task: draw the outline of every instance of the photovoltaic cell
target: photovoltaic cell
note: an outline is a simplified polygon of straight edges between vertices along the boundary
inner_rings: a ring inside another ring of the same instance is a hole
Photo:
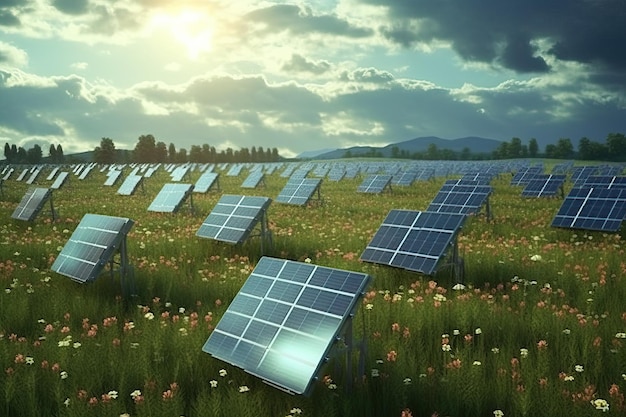
[[[183,180],[183,179],[187,174],[189,170],[189,166],[179,166],[181,167],[176,167],[172,173],[171,174],[171,180],[175,182],[179,182]]]
[[[83,283],[95,280],[110,260],[135,222],[127,218],[114,217],[94,214],[85,214],[81,221],[51,267],[53,271],[71,278],[76,281]]]
[[[219,177],[219,174],[215,172],[205,172],[199,177],[194,186],[193,193],[205,193],[209,191],[217,182]]]
[[[230,195],[223,195],[196,233],[198,237],[209,238],[233,244],[239,244],[246,240],[254,228],[263,217],[272,200],[265,197]]]
[[[392,177],[391,175],[368,175],[358,187],[357,192],[364,193],[381,193],[384,189],[389,187],[391,183]]]
[[[402,186],[411,186],[416,179],[417,173],[413,171],[405,171],[407,172],[402,172],[393,176],[392,180],[392,184]]]
[[[241,171],[244,167],[244,165],[242,164],[236,164],[232,166],[227,173],[226,176],[238,176],[241,172]]]
[[[259,184],[264,178],[264,174],[261,170],[257,170],[251,172],[241,185],[242,188],[256,188]]]
[[[157,212],[163,212],[174,213],[178,211],[187,198],[191,195],[193,188],[193,184],[171,183],[166,183],[161,189],[148,208],[148,211]]]
[[[437,213],[394,209],[390,211],[386,218],[362,254],[360,259],[364,261],[392,266],[431,275],[436,271],[437,265],[451,245],[456,234],[467,217],[463,214]]]
[[[527,167],[529,168],[521,169],[515,174],[510,183],[511,186],[520,185],[526,185],[533,178],[537,175],[541,174],[543,171],[543,167]]]
[[[53,183],[53,184],[49,187],[54,190],[59,189],[64,185],[69,175],[69,172],[63,171],[64,172],[60,172]]]
[[[52,191],[47,188],[29,188],[27,191],[21,201],[13,212],[12,217],[14,219],[28,221],[32,221],[36,217],[43,207],[46,202],[51,196]]]
[[[546,174],[537,175],[530,180],[522,192],[522,197],[536,197],[555,196],[562,188],[566,178],[565,175]]]
[[[345,323],[357,307],[359,298],[370,281],[370,275],[263,256],[201,349],[214,357],[234,365],[272,385],[292,393],[309,394],[315,379]]]
[[[122,173],[122,171],[118,170],[112,170],[107,173],[107,178],[105,181],[104,186],[112,186],[117,182],[120,177]]]
[[[275,201],[282,203],[297,205],[304,205],[308,203],[315,191],[319,191],[322,179],[318,178],[303,178],[299,179],[290,179],[280,192]]]
[[[583,187],[588,188],[626,188],[626,176],[588,176],[584,182]]]
[[[428,212],[457,213],[466,214],[470,214],[478,212],[487,199],[492,190],[491,186],[479,185],[466,185],[458,184],[458,180],[448,180],[442,187],[427,209]]]
[[[566,228],[616,232],[620,229],[622,220],[626,214],[626,190],[619,188],[573,188],[563,202],[552,223],[552,227],[562,227]]]
[[[138,185],[142,182],[143,178],[141,175],[129,174],[125,179],[121,186],[119,188],[117,192],[120,195],[133,195]]]

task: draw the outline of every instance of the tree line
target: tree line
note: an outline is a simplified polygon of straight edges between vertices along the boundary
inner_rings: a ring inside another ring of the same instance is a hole
[[[185,148],[177,149],[174,143],[167,145],[161,141],[157,141],[153,135],[149,134],[140,136],[130,156],[131,161],[139,163],[184,163],[188,162],[197,163],[219,163],[242,162],[278,162],[281,158],[276,147],[266,149],[262,147],[242,148],[235,150],[228,148],[219,152],[214,147],[207,144],[199,145],[192,145],[189,151]],[[102,138],[99,146],[94,149],[94,162],[106,164],[128,161],[120,160],[120,154],[116,149],[113,140],[109,138]]]
[[[5,143],[4,150],[4,154],[7,164],[38,164],[42,162],[43,158],[43,151],[40,145],[36,144],[27,150],[14,144]],[[48,162],[53,163],[63,163],[65,159],[62,146],[60,144],[56,145],[51,144],[49,149],[48,158]]]

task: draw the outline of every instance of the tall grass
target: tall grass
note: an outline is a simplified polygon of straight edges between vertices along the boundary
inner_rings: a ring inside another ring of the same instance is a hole
[[[9,218],[28,186],[9,179],[0,206],[0,367],[0,414],[10,416],[180,416],[493,416],[557,416],[625,415],[624,392],[626,388],[626,292],[623,235],[556,229],[548,226],[561,203],[561,199],[521,199],[521,188],[509,186],[507,175],[495,180],[490,202],[494,219],[479,215],[468,218],[457,240],[465,266],[465,289],[453,291],[454,279],[446,267],[432,277],[358,261],[361,253],[391,208],[424,210],[447,178],[440,178],[406,187],[395,187],[392,194],[371,196],[355,192],[361,179],[322,182],[323,203],[304,208],[273,203],[267,211],[274,242],[267,255],[368,273],[374,278],[354,319],[355,340],[365,340],[365,373],[347,382],[343,355],[336,355],[323,370],[310,397],[292,396],[267,385],[256,378],[201,351],[201,347],[262,254],[258,237],[237,247],[195,237],[195,232],[223,193],[276,197],[286,181],[278,172],[266,177],[266,186],[252,190],[239,188],[248,171],[235,178],[220,174],[221,191],[193,196],[194,212],[187,205],[177,214],[150,213],[145,210],[169,176],[162,168],[133,196],[118,196],[113,188],[103,186],[105,175],[95,169],[83,182],[73,176],[69,184],[53,193],[57,219],[52,222],[47,205],[32,224]],[[136,221],[126,241],[136,283],[136,297],[123,297],[118,278],[105,273],[91,285],[81,285],[50,271],[51,264],[85,213],[128,217]],[[192,182],[201,174],[193,171]]]

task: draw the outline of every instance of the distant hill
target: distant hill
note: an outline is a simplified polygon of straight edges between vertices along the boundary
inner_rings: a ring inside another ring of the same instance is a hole
[[[491,154],[503,142],[499,140],[472,136],[454,139],[445,139],[433,136],[421,137],[402,142],[395,143],[382,147],[361,146],[345,148],[318,154],[314,159],[334,159],[343,158],[348,152],[353,156],[357,156],[374,152],[375,151],[380,152],[383,157],[391,157],[393,153],[393,148],[397,147],[399,152],[404,151],[410,154],[427,151],[430,145],[433,144],[440,150],[447,149],[460,153],[463,149],[468,148],[472,154]]]
[[[330,149],[325,149],[310,151],[306,151],[301,153],[294,158],[299,159],[311,159],[316,157],[322,154],[328,153],[336,150],[336,148],[331,148],[333,149],[328,148]]]

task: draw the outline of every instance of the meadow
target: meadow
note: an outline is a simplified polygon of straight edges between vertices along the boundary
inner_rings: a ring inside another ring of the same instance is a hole
[[[193,212],[186,204],[178,214],[148,213],[147,207],[170,176],[162,166],[133,196],[117,195],[118,184],[105,187],[106,174],[95,168],[84,181],[74,176],[52,196],[57,219],[52,220],[47,204],[33,223],[14,220],[10,216],[29,186],[12,178],[4,182],[0,205],[0,416],[195,416],[304,417],[531,416],[626,416],[626,265],[623,234],[551,228],[551,221],[561,205],[562,198],[522,199],[520,187],[510,186],[511,175],[506,171],[494,179],[490,205],[493,219],[480,215],[468,217],[458,237],[459,252],[465,263],[464,289],[454,289],[455,279],[446,267],[431,276],[359,261],[359,256],[391,209],[425,210],[446,179],[459,177],[451,174],[378,195],[356,193],[363,176],[336,182],[324,180],[321,187],[322,203],[301,207],[272,202],[267,213],[274,242],[264,255],[367,273],[373,278],[354,319],[355,338],[365,340],[365,373],[348,382],[341,354],[327,363],[310,397],[287,394],[200,350],[261,256],[260,238],[252,238],[239,247],[196,237],[195,233],[223,193],[276,197],[286,182],[279,169],[265,178],[265,185],[252,190],[239,187],[249,169],[234,177],[219,169],[220,190],[193,195]],[[104,274],[91,284],[82,285],[49,270],[56,257],[85,213],[127,217],[136,222],[126,238],[137,294],[124,297],[118,277]],[[37,186],[49,187],[45,171]],[[195,169],[187,182],[194,182],[201,174]]]

